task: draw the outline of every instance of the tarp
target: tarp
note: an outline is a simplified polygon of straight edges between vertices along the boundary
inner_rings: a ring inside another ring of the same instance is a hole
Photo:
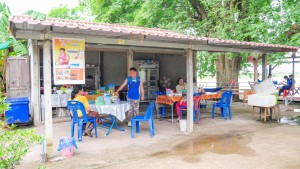
[[[6,41],[8,42],[0,43],[0,50],[4,50],[10,47],[10,45],[11,41]]]

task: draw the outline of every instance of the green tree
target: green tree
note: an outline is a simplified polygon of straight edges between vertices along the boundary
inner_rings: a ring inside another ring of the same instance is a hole
[[[122,24],[175,30],[186,34],[227,39],[268,43],[292,44],[294,45],[299,43],[299,36],[300,29],[294,30],[293,35],[287,37],[286,33],[292,26],[292,24],[298,23],[300,14],[299,9],[300,5],[300,1],[294,0],[215,0],[208,1],[206,0],[111,0],[82,0],[81,3],[84,3],[86,8],[91,10],[91,15],[95,17],[95,21],[113,23],[122,23]],[[200,75],[217,75],[217,82],[227,82],[233,79],[238,81],[239,72],[247,67],[246,60],[247,53],[218,53],[198,52],[198,59],[200,66]],[[283,53],[268,56],[269,62],[277,62],[282,60]]]
[[[90,13],[90,8],[86,6],[86,3],[84,2],[79,2],[79,5],[73,8],[69,8],[66,6],[61,6],[57,8],[51,9],[51,10],[48,15],[48,17],[55,18],[67,19],[74,20],[83,20],[88,21],[93,20],[93,18]]]
[[[35,134],[35,129],[19,129],[14,126],[8,127],[6,130],[4,127],[5,125],[1,119],[0,121],[0,168],[2,169],[13,168],[20,163],[22,159],[29,151],[32,146],[41,141],[41,137]],[[12,35],[9,29],[8,23],[8,19],[11,14],[9,9],[5,3],[0,3],[0,44],[8,42],[10,48],[3,48],[0,52],[0,62],[1,60],[0,69],[2,74],[5,68],[3,63],[7,56],[15,56],[28,54],[27,53],[26,41],[17,41]],[[1,89],[0,94],[0,115],[2,115],[5,111],[9,109],[9,104],[4,101],[6,100],[1,91],[4,89]]]

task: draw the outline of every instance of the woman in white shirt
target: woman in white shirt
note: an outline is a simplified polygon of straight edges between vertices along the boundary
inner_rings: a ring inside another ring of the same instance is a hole
[[[183,78],[178,78],[178,85],[176,87],[176,93],[182,93],[182,90],[184,90],[184,83]]]

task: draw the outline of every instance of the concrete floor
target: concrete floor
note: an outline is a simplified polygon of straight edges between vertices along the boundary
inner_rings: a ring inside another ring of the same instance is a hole
[[[52,169],[61,168],[67,169],[76,168],[93,169],[102,168],[113,168],[117,169],[122,168],[148,168],[181,169],[185,168],[206,169],[210,168],[215,169],[235,169],[270,168],[274,169],[281,168],[285,169],[300,168],[300,126],[296,125],[282,124],[271,122],[264,124],[252,119],[251,107],[243,106],[239,103],[233,103],[233,120],[225,120],[219,117],[212,120],[210,115],[211,109],[202,110],[201,119],[201,123],[194,126],[194,133],[189,135],[179,132],[179,122],[172,123],[165,121],[155,120],[155,137],[150,139],[148,125],[144,122],[141,127],[141,133],[136,135],[135,139],[131,139],[129,128],[123,123],[121,127],[126,128],[126,132],[113,130],[109,136],[105,137],[103,128],[98,130],[99,134],[98,139],[86,137],[83,138],[83,142],[79,143],[74,157],[60,161],[50,162],[43,164],[39,163],[39,155],[41,152],[41,146],[35,146],[17,168],[37,168],[42,165]],[[54,147],[57,148],[59,138],[68,137],[70,133],[70,122],[54,123]],[[288,112],[281,112],[281,116],[287,116],[300,115],[300,113]],[[37,133],[43,133],[44,126],[37,126]],[[293,107],[300,108],[299,103]],[[55,155],[60,155],[56,151]]]

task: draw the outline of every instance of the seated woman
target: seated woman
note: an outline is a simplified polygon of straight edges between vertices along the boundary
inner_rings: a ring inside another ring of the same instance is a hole
[[[86,97],[82,95],[83,93],[83,87],[80,85],[75,85],[71,94],[71,100],[75,100],[81,102],[83,104],[86,111],[88,117],[94,117],[98,118],[99,117],[99,113],[97,112],[91,111],[90,106]],[[91,133],[94,128],[94,122],[93,124],[92,122],[88,124],[86,128],[85,124],[83,128],[84,131],[83,135],[85,136],[89,135],[87,136],[93,137]],[[81,118],[82,118],[83,115],[81,111],[79,109],[78,112],[78,117]]]
[[[178,117],[178,120],[180,120],[180,107],[185,107],[187,106],[186,97],[186,96],[182,98],[181,101],[176,103],[176,109]],[[194,77],[193,80],[193,94],[198,93],[198,88],[196,83],[196,79]],[[205,91],[200,91],[203,92]],[[177,87],[176,88],[177,90]]]
[[[184,82],[183,78],[178,78],[178,83],[176,87],[176,93],[178,93],[182,94],[182,90],[186,89],[185,88],[184,86]]]

